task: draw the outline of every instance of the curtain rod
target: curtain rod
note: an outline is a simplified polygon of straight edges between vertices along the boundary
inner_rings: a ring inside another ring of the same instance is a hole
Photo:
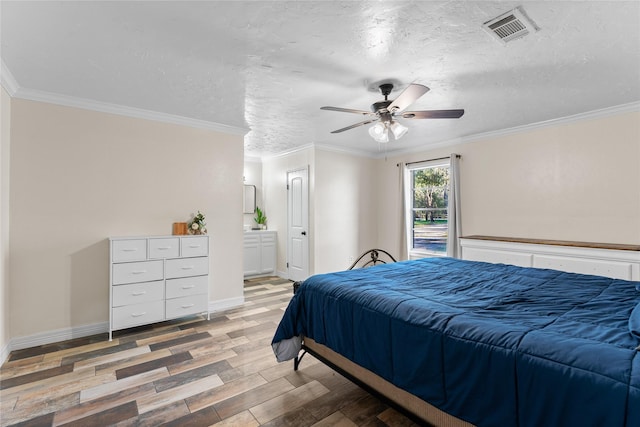
[[[452,156],[447,156],[445,157],[436,158],[432,159],[429,159],[417,161],[405,163],[405,166],[420,163],[432,161],[443,160],[452,158],[450,157]],[[456,153],[456,158],[461,158],[461,155],[457,154]],[[400,166],[400,163],[397,163],[397,166]]]

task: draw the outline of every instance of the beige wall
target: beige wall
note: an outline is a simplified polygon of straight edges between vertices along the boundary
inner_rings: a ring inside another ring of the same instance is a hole
[[[2,198],[0,251],[5,261],[0,279],[0,347],[11,338],[108,321],[108,235],[170,234],[173,221],[185,220],[198,209],[206,213],[212,244],[212,302],[242,299],[242,207],[243,137],[11,98],[2,90],[2,115],[0,171]],[[455,152],[462,154],[461,169],[463,218],[463,233],[538,238],[640,244],[640,113],[626,113],[617,116],[563,124],[435,150],[376,160],[310,147],[289,154],[265,159],[260,167],[261,175],[259,189],[270,229],[278,230],[278,272],[286,272],[287,171],[309,167],[310,213],[310,273],[340,270],[363,250],[376,245],[397,254],[399,237],[397,162],[429,159]],[[7,156],[11,137],[11,170]]]
[[[11,99],[5,90],[0,85],[0,207],[0,312],[0,355],[0,365],[4,360],[4,353],[8,348],[10,337],[9,295],[9,184],[10,162],[10,134],[11,112]]]
[[[616,243],[640,244],[640,113],[634,112],[614,116],[556,125],[441,149],[423,152],[379,162],[379,184],[382,189],[378,203],[379,213],[380,246],[397,250],[399,245],[398,223],[398,161],[413,161],[440,157],[455,152],[461,154],[461,195],[463,235],[483,235]]]
[[[212,279],[210,300],[225,301],[242,298],[242,181],[243,147],[242,137],[204,130],[17,99],[12,99],[11,189],[10,196],[11,265],[11,336],[18,337],[49,331],[108,321],[108,236],[170,234],[173,221],[187,221],[197,209],[205,213],[212,244],[210,269]]]
[[[317,149],[315,159],[315,225],[314,229],[315,241],[315,271],[318,273],[344,270],[365,250],[375,247],[378,238],[377,231],[378,216],[375,207],[377,192],[373,184],[375,180],[375,159],[348,154]]]

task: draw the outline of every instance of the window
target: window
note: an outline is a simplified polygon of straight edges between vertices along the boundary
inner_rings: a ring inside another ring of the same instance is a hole
[[[409,180],[411,200],[411,216],[413,220],[407,226],[412,228],[408,233],[410,239],[410,258],[420,258],[430,256],[446,256],[447,252],[449,179],[449,163],[432,163],[413,165],[409,168]]]

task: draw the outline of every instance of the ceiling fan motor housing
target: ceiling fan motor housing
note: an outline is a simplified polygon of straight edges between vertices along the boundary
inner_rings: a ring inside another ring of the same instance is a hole
[[[388,106],[392,103],[392,101],[386,100],[384,101],[376,102],[371,105],[371,109],[373,112],[377,112],[381,110],[386,110]]]
[[[391,122],[392,118],[391,114],[387,108],[393,101],[388,100],[388,96],[393,89],[394,85],[390,83],[380,84],[379,88],[382,94],[386,99],[383,101],[377,102],[371,105],[371,108],[373,112],[377,113],[383,123]]]

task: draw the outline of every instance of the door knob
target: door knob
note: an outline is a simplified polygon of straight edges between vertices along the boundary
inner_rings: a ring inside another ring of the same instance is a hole
[[[302,235],[306,235],[307,234],[306,231],[302,231],[301,234]]]

